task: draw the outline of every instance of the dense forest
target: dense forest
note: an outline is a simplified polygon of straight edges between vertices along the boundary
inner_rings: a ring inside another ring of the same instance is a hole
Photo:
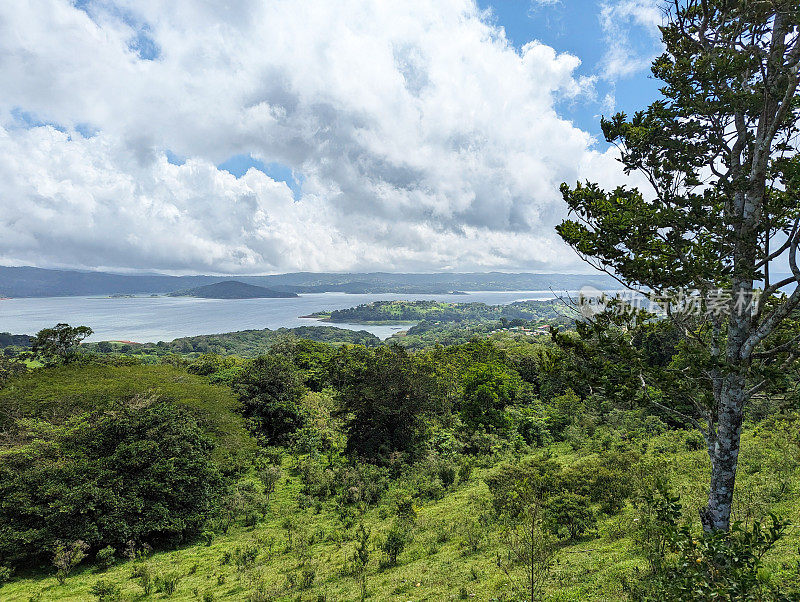
[[[569,319],[574,316],[563,303],[555,300],[541,301],[521,301],[503,305],[488,305],[484,303],[459,303],[432,301],[399,301],[377,301],[355,307],[311,314],[311,316],[329,322],[365,324],[426,321],[441,322],[458,322],[465,323],[492,320],[560,320]]]

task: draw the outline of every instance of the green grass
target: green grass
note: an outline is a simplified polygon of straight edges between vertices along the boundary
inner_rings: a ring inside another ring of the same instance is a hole
[[[91,366],[64,366],[35,371],[16,379],[0,391],[0,427],[4,417],[41,417],[56,421],[77,413],[108,407],[116,401],[139,395],[157,395],[170,398],[193,414],[201,426],[215,441],[217,446],[215,453],[218,459],[248,455],[254,448],[254,442],[245,430],[242,417],[236,410],[238,402],[228,387],[209,384],[206,378],[192,375],[168,365],[150,366]]]
[[[359,582],[345,569],[352,554],[355,528],[345,530],[330,500],[318,511],[298,508],[299,479],[284,476],[275,491],[267,517],[254,529],[239,527],[216,537],[210,547],[200,543],[173,551],[157,553],[147,560],[155,572],[179,571],[182,576],[172,600],[201,600],[207,592],[216,600],[245,600],[260,587],[266,600],[359,600]],[[476,469],[468,481],[453,488],[441,500],[424,503],[418,509],[412,542],[400,556],[398,567],[381,568],[381,553],[373,549],[368,571],[368,592],[370,600],[433,601],[461,599],[462,594],[473,600],[509,599],[511,590],[508,578],[497,565],[497,557],[506,558],[500,523],[490,520],[476,553],[465,545],[468,524],[483,515],[489,516],[491,495],[482,478],[491,468]],[[600,519],[596,533],[581,540],[563,544],[547,581],[548,601],[620,600],[623,596],[621,578],[644,566],[631,537],[637,514],[629,503],[620,515]],[[798,459],[800,447],[792,441],[791,428],[782,434],[771,428],[768,433],[749,431],[744,438],[736,515],[744,517],[788,482],[790,493],[779,496],[771,508],[796,523],[800,509]],[[88,566],[76,572],[61,586],[48,571],[22,576],[0,588],[2,601],[25,601],[41,590],[43,600],[91,600],[90,587],[101,578],[121,586],[124,600],[168,599],[162,592],[143,599],[137,581],[130,578],[133,564],[125,561],[102,573]],[[704,451],[688,451],[683,432],[670,432],[647,441],[643,451],[649,469],[666,471],[675,489],[682,494],[687,519],[697,522],[697,509],[703,502],[707,463]],[[800,536],[795,526],[767,559],[767,569],[779,580],[783,564],[795,562]],[[361,519],[372,531],[372,542],[378,542],[392,523],[388,504],[367,510]],[[255,569],[239,572],[233,564],[222,564],[223,555],[248,545],[259,547]],[[564,443],[551,448],[560,463],[568,466],[590,451],[577,452]],[[306,590],[288,586],[291,574],[300,575],[304,566],[314,568],[314,584]],[[283,524],[287,519],[295,528],[290,547]],[[289,474],[290,458],[284,461],[284,474]]]

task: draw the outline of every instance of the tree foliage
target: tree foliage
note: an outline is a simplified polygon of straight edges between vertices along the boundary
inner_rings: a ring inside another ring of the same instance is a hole
[[[574,217],[557,226],[558,233],[589,263],[616,276],[624,285],[661,300],[682,338],[686,369],[706,393],[691,397],[694,408],[683,418],[699,426],[706,437],[712,468],[708,506],[701,515],[707,528],[728,529],[744,407],[750,396],[770,383],[764,376],[775,366],[786,368],[797,360],[798,331],[787,332],[781,327],[800,303],[800,273],[796,257],[800,240],[800,162],[796,142],[799,118],[800,9],[794,0],[676,0],[661,31],[666,51],[652,63],[653,74],[664,82],[661,99],[630,117],[621,113],[601,122],[606,139],[619,147],[625,171],[641,173],[650,184],[649,192],[623,186],[607,192],[594,183],[561,186],[563,197]],[[688,292],[696,292],[707,319],[692,319],[684,302]],[[724,293],[718,312],[709,310],[718,292]],[[789,275],[775,280],[771,274],[782,267]],[[760,302],[752,302],[755,288],[761,289]]]
[[[300,402],[305,392],[299,372],[290,359],[284,356],[272,354],[256,358],[236,380],[234,387],[238,394],[246,417],[250,419],[254,431],[263,436],[268,444],[286,443],[290,435],[303,426],[306,418],[304,410]]]
[[[24,428],[17,436],[26,442],[3,452],[0,460],[0,564],[31,566],[44,561],[48,550],[56,549],[59,542],[79,540],[96,549],[109,545],[121,549],[129,540],[156,545],[173,544],[200,530],[211,510],[219,487],[220,477],[211,459],[212,445],[189,415],[165,400],[137,401],[132,405],[121,405],[111,410],[80,414],[61,426],[29,419],[19,426]]]
[[[59,323],[55,327],[44,329],[38,332],[31,342],[30,354],[33,358],[38,359],[47,364],[60,363],[71,363],[76,357],[78,348],[81,342],[93,333],[92,329],[86,326],[72,327],[65,323]]]

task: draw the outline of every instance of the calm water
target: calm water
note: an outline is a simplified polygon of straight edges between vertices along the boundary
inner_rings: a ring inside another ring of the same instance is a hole
[[[355,294],[333,293],[304,294],[297,298],[275,299],[218,300],[183,297],[94,298],[88,297],[34,298],[0,300],[0,332],[31,334],[60,322],[89,326],[96,332],[90,340],[128,340],[136,342],[168,341],[180,337],[254,329],[322,325],[327,324],[313,319],[299,317],[313,312],[346,308],[378,300],[441,300],[457,302],[483,302],[489,304],[506,304],[522,300],[555,298],[552,291],[521,291],[503,292],[481,291],[463,295]],[[383,338],[409,326],[372,326],[345,324],[332,324],[339,327],[368,331]]]

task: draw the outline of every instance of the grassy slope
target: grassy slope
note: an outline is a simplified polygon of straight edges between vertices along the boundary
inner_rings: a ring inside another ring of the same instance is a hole
[[[34,416],[57,420],[71,414],[105,407],[117,400],[137,395],[159,395],[173,399],[192,413],[206,432],[215,439],[217,446],[216,453],[218,458],[234,456],[253,449],[254,443],[244,430],[243,419],[235,410],[238,402],[228,387],[210,385],[206,378],[188,374],[184,371],[167,365],[153,366],[78,366],[56,367],[33,372],[16,379],[0,392],[0,423],[4,416]]]
[[[353,551],[353,530],[345,531],[329,503],[319,512],[298,509],[296,500],[300,485],[296,477],[283,478],[274,494],[269,516],[254,529],[237,528],[216,538],[210,547],[200,544],[180,550],[156,554],[149,561],[156,571],[178,570],[184,575],[172,600],[196,600],[211,592],[214,600],[243,600],[262,582],[268,599],[289,600],[317,600],[322,593],[330,600],[358,600],[359,583],[343,569]],[[497,555],[505,556],[499,524],[491,522],[477,552],[470,552],[465,544],[466,525],[485,512],[491,495],[482,480],[487,470],[476,470],[471,479],[448,493],[443,499],[423,505],[419,510],[413,541],[401,555],[399,566],[386,569],[379,568],[380,552],[372,551],[367,588],[371,600],[437,600],[459,599],[492,600],[511,593],[506,575],[496,566]],[[621,600],[620,577],[644,565],[636,555],[630,535],[636,516],[629,505],[621,515],[600,520],[597,534],[562,547],[547,584],[548,600]],[[800,506],[796,490],[800,485],[800,473],[794,460],[790,471],[776,477],[788,454],[797,454],[797,449],[781,449],[781,443],[773,441],[765,452],[765,439],[748,432],[743,447],[744,460],[741,474],[738,511],[742,516],[750,509],[748,491],[775,484],[775,479],[788,478],[795,489],[773,508],[796,523]],[[75,573],[62,587],[48,573],[17,580],[0,589],[0,599],[7,601],[26,600],[40,590],[44,600],[92,600],[89,588],[100,578],[120,584],[124,599],[140,599],[142,589],[130,578],[132,563],[122,563],[101,574],[89,567]],[[683,434],[669,433],[648,441],[646,455],[654,470],[666,470],[685,499],[687,517],[694,518],[701,500],[707,465],[703,451],[686,451]],[[287,574],[300,571],[298,540],[314,535],[314,541],[307,549],[308,565],[317,570],[313,587],[304,591],[287,588]],[[232,564],[221,564],[223,553],[248,544],[256,544],[261,551],[254,571],[239,573]],[[800,535],[795,527],[767,561],[776,576],[782,562],[794,562]],[[386,510],[370,509],[363,518],[377,542],[390,524]],[[579,455],[563,443],[553,448],[559,461],[568,465]],[[297,529],[290,549],[283,524],[287,517]],[[154,593],[151,599],[167,599],[164,594]]]

